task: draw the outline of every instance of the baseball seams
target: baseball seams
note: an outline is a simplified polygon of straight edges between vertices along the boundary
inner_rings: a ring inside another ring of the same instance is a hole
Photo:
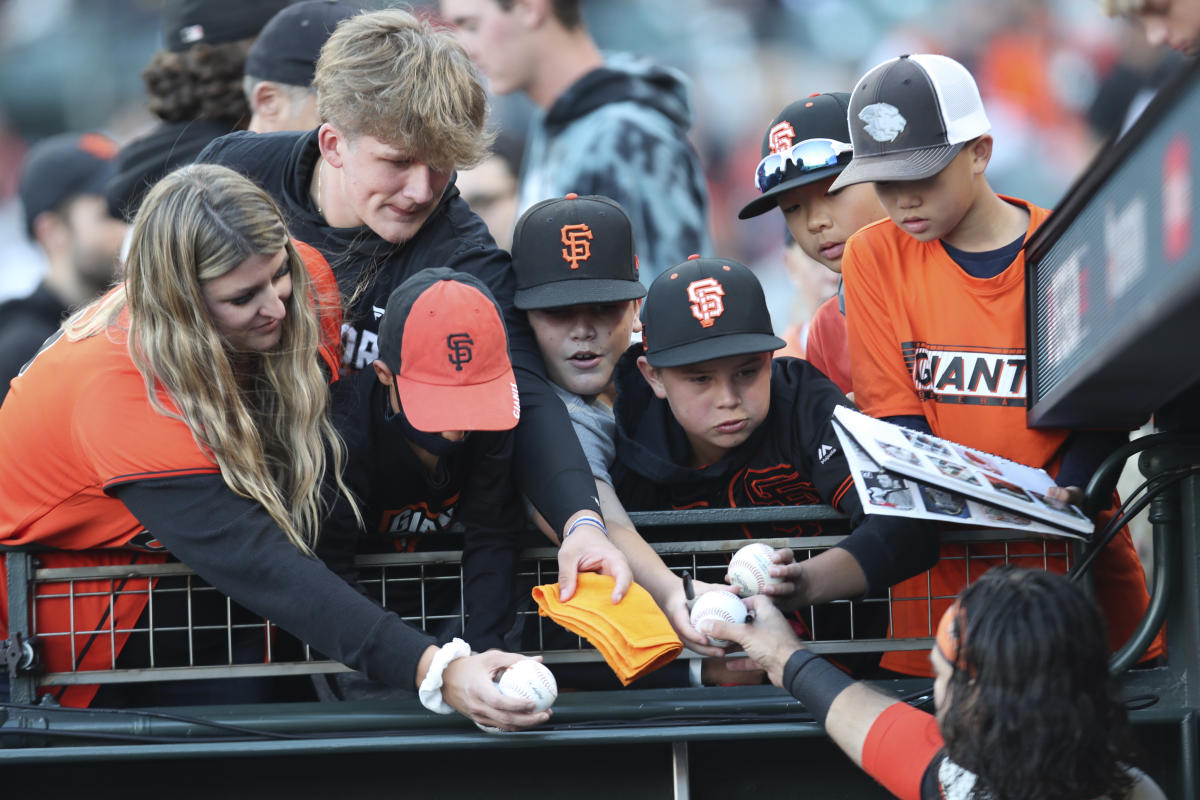
[[[742,596],[760,594],[767,585],[779,583],[781,579],[769,575],[774,549],[763,542],[754,542],[739,549],[730,562],[728,573],[731,584],[738,587]]]
[[[541,663],[531,659],[525,659],[514,664],[502,673],[498,683],[499,691],[506,696],[530,700],[535,703],[535,711],[547,710],[554,702],[557,696],[557,683],[550,670]]]
[[[748,612],[743,602],[735,595],[730,592],[722,591],[712,591],[699,595],[694,601],[690,616],[693,627],[699,628],[699,623],[707,619],[715,619],[730,623],[741,623],[745,621]],[[731,643],[726,640],[709,636],[708,640],[714,647],[725,647]]]

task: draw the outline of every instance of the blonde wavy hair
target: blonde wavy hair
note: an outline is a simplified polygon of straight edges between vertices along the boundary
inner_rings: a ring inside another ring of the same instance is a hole
[[[322,48],[313,83],[318,93],[319,118],[332,124],[350,138],[365,134],[418,155],[437,169],[464,169],[478,165],[488,155],[495,133],[486,129],[487,94],[467,53],[451,33],[433,28],[429,23],[399,9],[385,9],[348,18],[340,23]]]
[[[325,510],[321,485],[327,469],[331,469],[339,490],[350,497],[340,477],[346,448],[328,419],[328,386],[317,355],[320,333],[315,298],[304,263],[292,244],[279,209],[264,191],[231,169],[214,165],[190,165],[168,174],[148,192],[134,220],[125,283],[65,322],[66,335],[74,341],[108,331],[126,307],[129,313],[128,348],[133,362],[144,379],[149,400],[156,412],[185,422],[199,446],[216,460],[225,484],[239,495],[260,502],[297,548],[311,555]],[[292,283],[279,343],[267,353],[233,352],[217,330],[202,293],[202,284],[230,272],[251,256],[276,254],[286,248]],[[176,414],[163,403],[164,394],[180,410]]]

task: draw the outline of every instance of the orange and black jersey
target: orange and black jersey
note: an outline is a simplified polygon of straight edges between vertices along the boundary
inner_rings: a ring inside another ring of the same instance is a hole
[[[689,451],[685,432],[674,418],[667,402],[656,397],[637,369],[636,360],[643,350],[636,344],[623,355],[615,373],[617,385],[617,456],[613,471],[614,487],[627,511],[707,507],[716,508],[827,503],[849,515],[852,533],[839,544],[859,562],[874,593],[929,568],[936,560],[939,534],[933,523],[863,513],[842,448],[832,425],[833,409],[850,403],[837,387],[806,360],[786,358],[771,359],[771,407],[766,419],[748,439],[719,462],[697,469],[688,466]],[[730,531],[719,526],[689,529],[687,538],[730,538]],[[773,525],[779,536],[813,535],[816,531],[795,523]],[[652,542],[658,532],[644,532]]]
[[[456,616],[460,599],[468,616],[465,632],[452,624],[426,628],[441,640],[462,635],[478,651],[503,647],[502,636],[511,627],[515,602],[515,581],[520,532],[525,528],[524,506],[516,487],[511,464],[513,436],[512,431],[475,431],[445,450],[432,473],[411,449],[402,415],[393,415],[388,400],[388,388],[379,382],[373,370],[363,370],[333,384],[333,420],[348,449],[343,481],[358,500],[365,526],[361,529],[346,499],[339,495],[323,528],[316,554],[347,580],[354,582],[353,556],[360,553],[409,552],[427,550],[463,550],[462,595],[458,581],[432,580],[424,582],[426,616]],[[405,617],[423,612],[415,583],[388,589],[388,607]]]

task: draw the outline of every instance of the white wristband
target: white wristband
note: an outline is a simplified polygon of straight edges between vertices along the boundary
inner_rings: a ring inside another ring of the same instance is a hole
[[[697,658],[689,659],[689,684],[693,687],[699,687],[703,686],[702,675],[702,665],[703,659]]]
[[[471,648],[466,642],[455,637],[452,641],[440,647],[434,656],[427,673],[419,688],[418,695],[423,706],[437,714],[447,714],[454,713],[455,709],[445,702],[442,695],[443,677],[444,670],[451,661],[471,655]]]

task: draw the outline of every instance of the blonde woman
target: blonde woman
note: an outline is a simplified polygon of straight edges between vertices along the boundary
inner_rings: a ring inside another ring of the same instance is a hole
[[[196,165],[171,173],[148,193],[134,224],[125,282],[72,317],[15,381],[0,412],[0,545],[36,544],[73,552],[39,555],[45,566],[146,563],[173,555],[254,614],[265,616],[326,654],[393,686],[417,688],[440,652],[433,639],[363,597],[311,555],[323,511],[322,482],[325,473],[339,474],[343,449],[327,418],[327,382],[316,355],[321,335],[308,274],[272,199],[249,181],[224,167]],[[112,652],[120,652],[148,602],[129,580],[111,608],[107,595],[35,601],[40,631],[72,623],[82,636],[46,639],[43,657],[49,670],[108,668]],[[437,662],[442,681],[441,710],[457,709],[478,722],[510,728],[542,722],[548,715],[525,713],[532,706],[498,695],[490,675],[520,656],[494,652]],[[69,687],[58,695],[63,704],[89,705],[97,688]],[[7,636],[8,606],[0,599],[0,636]]]

